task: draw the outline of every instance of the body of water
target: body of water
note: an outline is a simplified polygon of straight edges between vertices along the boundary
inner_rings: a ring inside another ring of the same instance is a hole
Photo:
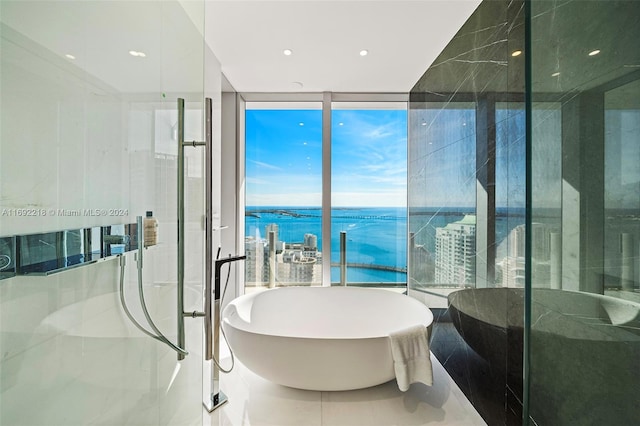
[[[378,265],[396,268],[406,271],[407,261],[407,210],[403,208],[338,208],[332,210],[331,263],[339,263],[339,240],[341,230],[347,233],[347,263],[362,265]],[[302,242],[306,233],[317,235],[318,247],[324,257],[328,257],[323,247],[323,238],[321,230],[322,213],[320,208],[268,206],[270,207],[246,207],[245,235],[260,238],[266,238],[266,227],[271,224],[277,224],[279,229],[279,239],[287,243]],[[411,232],[416,234],[416,243],[424,246],[427,251],[435,254],[435,239],[436,229],[462,219],[465,214],[474,214],[472,209],[457,208],[411,209]],[[501,259],[506,253],[506,237],[514,227],[524,223],[524,210],[514,210],[498,209],[496,220],[496,242],[498,246],[497,258]],[[349,267],[348,272],[348,282],[406,282],[406,272],[399,272],[361,267]],[[332,271],[332,282],[339,282],[339,269],[334,267]]]

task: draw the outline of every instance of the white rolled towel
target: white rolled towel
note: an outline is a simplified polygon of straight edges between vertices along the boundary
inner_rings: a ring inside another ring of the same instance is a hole
[[[395,331],[389,334],[395,373],[399,389],[404,392],[409,389],[410,384],[420,382],[430,386],[433,384],[433,374],[427,335],[427,328],[423,325],[416,325],[407,328]]]

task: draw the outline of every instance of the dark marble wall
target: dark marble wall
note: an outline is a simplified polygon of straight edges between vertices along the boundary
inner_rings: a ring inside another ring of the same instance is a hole
[[[448,309],[436,309],[431,349],[489,425],[516,424],[557,425],[631,425],[640,424],[640,367],[640,113],[640,1],[530,0],[530,22],[526,24],[524,1],[484,1],[411,90],[409,118],[409,229],[410,235],[409,290],[450,296]],[[529,352],[524,353],[525,302],[531,300]],[[529,192],[531,220],[525,224],[525,196]],[[531,55],[528,83],[525,79],[525,50]],[[524,46],[524,27],[530,24],[531,44]],[[526,188],[526,169],[532,173],[531,185]],[[525,106],[525,91],[530,102]]]
[[[524,227],[525,176],[524,99],[524,3],[520,1],[484,1],[477,9],[410,92],[409,129],[409,228],[412,242],[409,272],[410,290],[455,295],[456,288],[476,288],[482,291],[497,287],[521,287],[524,283],[516,265],[523,255],[518,230]],[[522,424],[522,331],[523,303],[512,304],[507,292],[492,293],[482,311],[490,314],[490,323],[478,328],[460,311],[449,309],[437,310],[431,347],[433,352],[489,425]],[[467,226],[466,236],[457,238],[449,229]],[[506,327],[509,318],[520,318],[520,327]],[[446,241],[454,246],[444,248]],[[451,254],[458,249],[460,255]]]

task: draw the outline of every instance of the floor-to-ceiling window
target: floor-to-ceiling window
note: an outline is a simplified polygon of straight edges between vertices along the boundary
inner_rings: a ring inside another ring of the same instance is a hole
[[[338,95],[339,100],[333,102],[247,101],[245,107],[245,251],[247,258],[245,269],[245,286],[246,290],[288,285],[326,285],[337,284],[400,287],[406,286],[407,248],[406,225],[407,121],[406,102],[345,101]],[[341,239],[345,252],[341,258]],[[322,197],[329,190],[331,197]]]
[[[245,286],[250,287],[271,287],[285,285],[322,285],[323,240],[322,226],[322,104],[315,102],[293,104],[289,103],[267,103],[253,102],[246,105],[246,144],[245,171],[246,175],[245,220],[245,251],[247,258],[245,269]]]
[[[332,191],[331,195],[332,243],[331,251],[332,275],[331,280],[333,284],[340,284],[344,280],[346,285],[357,285],[406,286],[406,263],[407,235],[406,230],[407,122],[406,103],[378,102],[332,102],[331,169]],[[341,266],[341,240],[346,253]]]

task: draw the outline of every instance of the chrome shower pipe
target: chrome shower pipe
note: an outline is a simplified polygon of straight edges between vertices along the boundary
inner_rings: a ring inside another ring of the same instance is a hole
[[[140,304],[146,319],[149,325],[156,334],[153,333],[142,326],[131,313],[126,303],[124,291],[124,277],[126,261],[126,256],[123,254],[119,255],[120,263],[120,271],[119,290],[121,305],[124,311],[127,316],[137,328],[145,334],[165,344],[175,350],[178,354],[187,355],[188,352],[169,341],[157,327],[151,318],[146,305],[142,280],[143,256],[143,225],[142,216],[137,216],[137,228],[138,250],[136,254],[138,291],[139,291]]]
[[[184,290],[185,256],[184,250],[185,238],[185,203],[184,164],[184,149],[189,146],[193,147],[204,146],[206,160],[206,192],[205,196],[206,216],[205,244],[206,250],[205,257],[205,309],[211,303],[212,251],[212,214],[211,209],[212,185],[211,164],[212,150],[212,98],[205,98],[205,111],[206,121],[204,142],[198,141],[184,142],[184,99],[178,98],[177,102],[178,110],[178,123],[177,134],[178,144],[177,185],[177,222],[178,233],[177,238],[178,242],[177,277],[177,345],[185,348],[185,334],[184,317],[207,317],[206,312],[195,311],[191,312],[184,312]],[[210,317],[205,319],[206,339],[212,339],[212,333]],[[184,355],[179,353],[178,360],[184,359]]]

